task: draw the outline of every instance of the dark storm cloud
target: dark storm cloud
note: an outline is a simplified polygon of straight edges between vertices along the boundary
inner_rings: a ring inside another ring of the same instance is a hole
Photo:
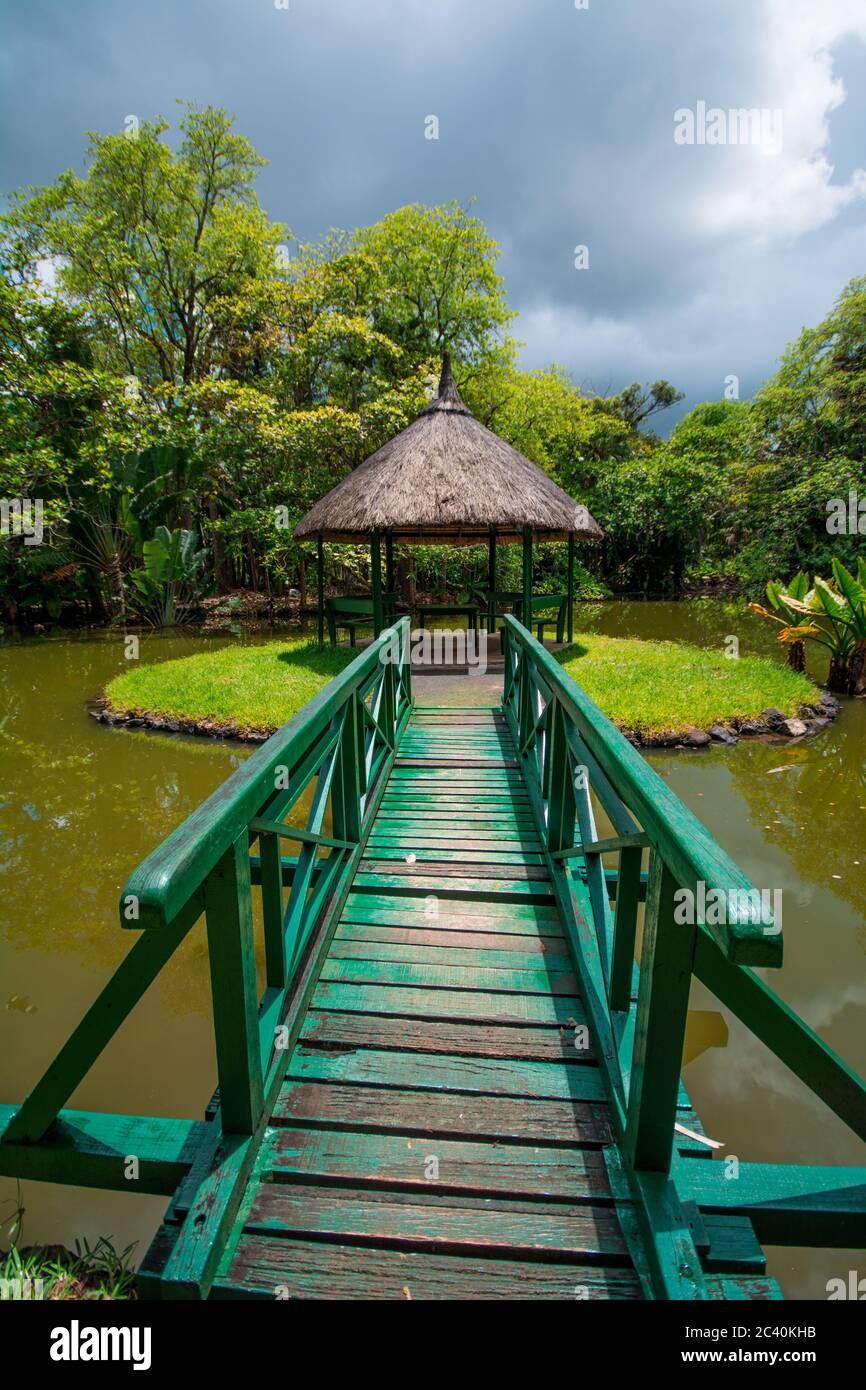
[[[736,0],[722,8],[705,0],[591,0],[587,11],[565,0],[293,0],[285,11],[269,0],[91,0],[77,4],[24,0],[5,6],[2,68],[3,190],[51,179],[64,166],[82,167],[84,129],[121,129],[126,115],[175,117],[177,98],[224,105],[270,162],[259,183],[265,208],[303,239],[372,221],[402,203],[476,199],[475,208],[504,248],[501,262],[527,367],[559,360],[582,382],[604,389],[665,374],[688,392],[688,403],[720,395],[726,375],[737,374],[746,395],[770,372],[787,338],[823,314],[846,280],[866,267],[861,168],[865,20],[853,0]],[[775,159],[750,149],[677,146],[673,139],[674,110],[701,101],[722,107],[785,108],[785,151]],[[575,245],[589,246],[590,270],[574,270]],[[440,139],[424,139],[424,117],[438,116]],[[840,78],[853,96],[842,101]]]

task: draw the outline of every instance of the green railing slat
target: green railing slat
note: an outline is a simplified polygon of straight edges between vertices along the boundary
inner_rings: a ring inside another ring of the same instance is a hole
[[[680,886],[694,890],[697,883],[704,882],[707,892],[752,892],[748,879],[693,815],[553,657],[509,614],[504,618],[509,647],[513,644],[524,659],[540,672],[626,808],[634,815],[670,868]],[[729,959],[739,963],[779,967],[782,959],[782,932],[754,922],[735,922],[708,927]],[[527,681],[518,682],[525,715],[528,704]],[[530,730],[521,723],[521,744]]]

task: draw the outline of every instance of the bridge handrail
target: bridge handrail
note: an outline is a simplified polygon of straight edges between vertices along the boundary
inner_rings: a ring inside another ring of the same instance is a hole
[[[507,639],[530,657],[581,735],[590,753],[628,810],[639,820],[645,834],[683,887],[693,888],[701,881],[708,895],[711,891],[752,894],[755,890],[744,873],[624,736],[556,660],[512,614],[504,617]],[[706,925],[728,960],[742,964],[777,967],[782,963],[782,933],[779,925],[747,921]]]
[[[381,787],[412,706],[408,617],[383,632],[133,871],[120,898],[121,926],[144,930],[22,1106],[4,1119],[0,1141],[0,1171],[27,1172],[34,1148],[58,1118],[69,1128],[63,1106],[200,916],[206,914],[222,1131],[236,1135],[253,1135],[281,1073],[280,1054],[289,1042],[280,1038],[306,946],[317,928],[329,929],[353,875]],[[82,1150],[89,1165],[117,1181],[115,1157],[105,1139],[117,1117],[93,1117],[100,1139],[87,1138]],[[252,885],[260,886],[264,934],[266,989],[261,999],[257,990]],[[306,827],[293,826],[285,819],[310,785],[314,790]],[[297,858],[284,857],[282,840],[298,845]],[[323,833],[329,807],[334,834]],[[136,1120],[139,1131],[160,1121]],[[257,840],[261,851],[257,860],[249,852]],[[154,1164],[154,1181],[161,1182],[159,1162]]]
[[[291,773],[311,750],[326,744],[330,726],[349,701],[365,691],[382,667],[382,655],[390,655],[395,633],[402,639],[410,621],[404,617],[374,640],[343,672],[334,678],[249,757],[226,782],[221,785],[133,870],[120,895],[120,925],[133,928],[164,927],[178,917],[241,831],[275,799],[275,771],[284,768]],[[138,918],[130,917],[130,902],[137,906]]]
[[[675,1157],[673,1142],[692,975],[698,979],[861,1138],[866,1138],[866,1082],[769,988],[748,965],[780,966],[783,951],[778,921],[707,920],[699,902],[709,902],[711,892],[755,893],[745,875],[559,663],[511,614],[505,618],[503,707],[515,741],[561,911],[568,926],[590,1016],[597,1032],[599,1056],[610,1075],[614,1117],[627,1161],[635,1171],[668,1172]],[[611,821],[615,834],[599,838],[591,792]],[[640,966],[634,964],[639,902],[645,901]],[[618,870],[605,869],[603,857],[617,852]],[[691,912],[682,913],[684,887],[692,892]],[[642,872],[643,850],[649,849],[649,872]]]

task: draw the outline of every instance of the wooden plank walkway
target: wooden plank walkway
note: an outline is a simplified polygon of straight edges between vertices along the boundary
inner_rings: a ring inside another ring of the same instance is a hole
[[[214,1298],[642,1298],[647,1291],[646,1260],[632,1203],[621,1180],[603,1077],[590,1045],[576,1045],[586,1013],[510,733],[500,710],[419,708],[413,713],[324,963],[210,1294]],[[719,1215],[699,1220],[702,1261],[711,1298],[779,1298],[748,1220]],[[681,1118],[694,1131],[701,1127],[683,1091]]]

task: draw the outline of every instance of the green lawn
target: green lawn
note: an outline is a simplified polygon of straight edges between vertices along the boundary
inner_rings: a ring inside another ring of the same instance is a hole
[[[813,703],[820,693],[814,683],[774,660],[754,655],[728,659],[722,651],[669,642],[614,638],[592,634],[577,634],[573,646],[557,654],[565,669],[616,724],[628,731],[646,735],[679,732],[690,725],[703,729],[738,718],[753,716],[772,706],[789,715],[796,715],[800,703]]]
[[[109,683],[105,694],[114,712],[202,722],[212,726],[234,726],[242,731],[273,731],[294,715],[333,677],[341,672],[358,653],[344,648],[322,647],[306,639],[253,646],[231,646],[178,659],[131,668]]]
[[[814,702],[818,690],[809,680],[772,660],[752,655],[729,660],[722,653],[682,644],[579,634],[571,647],[558,655],[567,671],[613,721],[625,730],[649,736],[680,731],[691,725],[706,729],[716,723],[755,715],[772,706],[795,716],[801,703]],[[300,709],[330,678],[342,671],[356,653],[303,640],[251,646],[232,646],[175,660],[132,668],[111,682],[106,692],[111,709],[120,713],[199,722],[210,728],[229,727],[244,731],[272,732]]]

